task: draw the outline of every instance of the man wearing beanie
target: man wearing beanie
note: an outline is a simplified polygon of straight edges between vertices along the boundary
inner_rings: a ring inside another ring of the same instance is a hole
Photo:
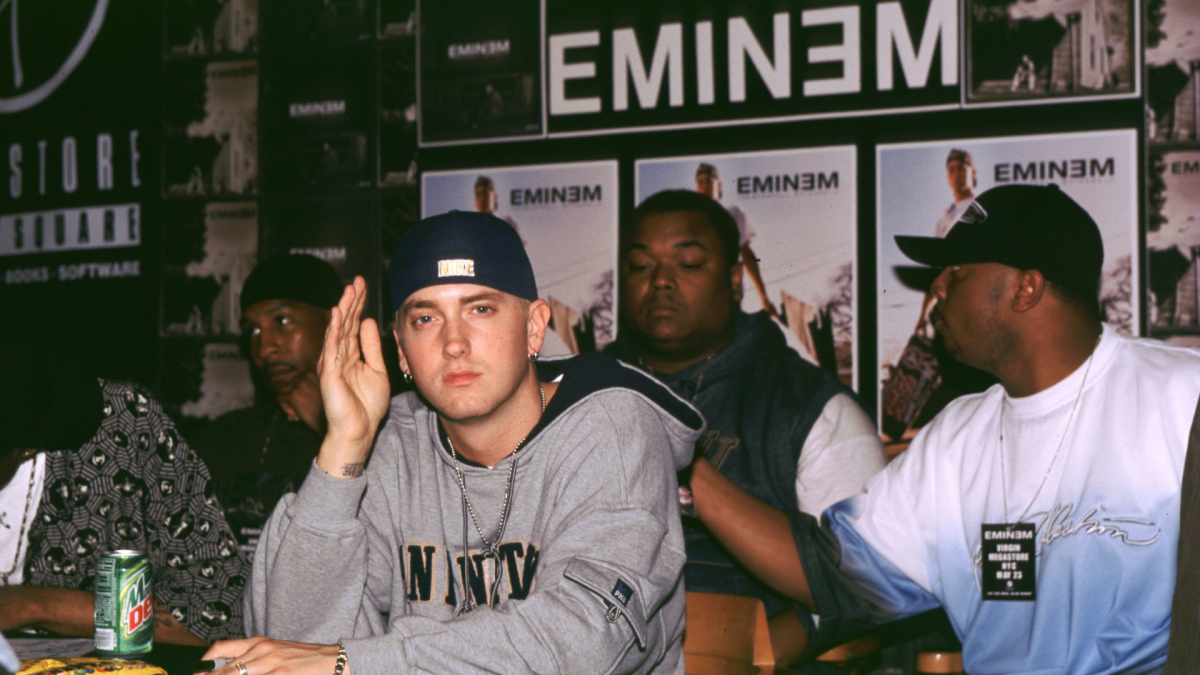
[[[259,533],[281,495],[295,491],[307,474],[325,431],[325,416],[316,369],[331,309],[340,298],[343,286],[337,273],[329,263],[308,255],[281,255],[260,263],[246,279],[241,294],[241,322],[244,344],[253,365],[258,394],[254,407],[231,411],[192,433],[194,446],[212,470],[215,490],[244,552],[252,557]]]
[[[551,309],[538,297],[533,272],[518,235],[506,223],[486,214],[453,212],[420,221],[400,242],[390,268],[401,367],[418,391],[389,398],[375,322],[359,319],[366,288],[358,278],[334,309],[323,353],[321,376],[329,427],[314,466],[297,495],[283,498],[264,531],[248,594],[248,633],[268,636],[215,645],[206,656],[234,659],[221,675],[309,674],[389,675],[406,672],[683,673],[684,552],[674,474],[688,463],[704,423],[698,412],[651,378],[598,352],[538,363]]]
[[[932,286],[937,302],[932,318],[953,357],[995,375],[1000,384],[954,401],[921,430],[907,451],[867,484],[866,494],[838,503],[824,513],[824,529],[810,516],[793,521],[802,567],[793,571],[807,588],[796,594],[827,620],[880,622],[943,606],[963,646],[964,669],[974,675],[1030,673],[1110,674],[1160,672],[1166,659],[1179,527],[1180,481],[1193,414],[1200,389],[1200,353],[1152,341],[1126,337],[1101,324],[1097,299],[1103,260],[1102,240],[1094,219],[1056,186],[1012,185],[982,193],[945,238],[896,237],[901,250],[913,260],[942,270]]]

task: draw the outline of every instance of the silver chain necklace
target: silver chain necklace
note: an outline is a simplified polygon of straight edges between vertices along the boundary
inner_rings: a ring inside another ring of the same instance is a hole
[[[9,577],[16,571],[21,554],[25,533],[25,529],[27,522],[36,480],[37,466],[36,460],[31,467],[30,472],[30,477],[21,524],[18,533],[18,537],[16,543],[16,552],[14,556],[13,563],[7,571],[0,571],[0,585],[7,586]]]
[[[1073,420],[1087,380],[1096,350],[1100,343],[1102,333],[1097,338],[1092,351],[1088,358],[1081,383],[1064,428],[1058,445],[1046,472],[1033,497],[1020,516],[1014,524],[1023,522],[1029,511],[1035,504],[1055,464],[1057,458],[1065,442]],[[1000,419],[1000,432],[999,436],[1002,486],[1002,496],[1005,521],[1008,514],[1006,475],[1004,452],[1004,414],[1008,400],[1006,392],[1001,404]]]
[[[466,521],[468,514],[484,546],[482,554],[484,561],[491,557],[495,568],[492,585],[487,594],[488,607],[497,603],[495,598],[503,573],[500,557],[499,545],[506,527],[511,508],[511,500],[519,452],[528,437],[521,438],[517,443],[510,457],[509,471],[500,515],[494,539],[490,540],[483,532],[468,495],[465,483],[465,476],[459,463],[457,453],[448,434],[446,440],[451,452],[454,468],[464,507],[463,538],[463,560],[462,589],[464,597],[454,612],[455,617],[464,612],[468,612],[476,607],[476,602],[467,585],[468,572],[470,564]],[[545,413],[546,401],[544,389],[539,381],[538,386],[541,402],[541,412]]]

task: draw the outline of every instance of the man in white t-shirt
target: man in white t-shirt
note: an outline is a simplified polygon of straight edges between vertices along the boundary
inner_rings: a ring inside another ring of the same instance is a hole
[[[688,590],[755,597],[764,600],[777,664],[790,662],[805,655],[814,627],[809,613],[775,587],[793,579],[771,576],[774,558],[798,559],[788,520],[803,512],[817,516],[830,505],[862,491],[867,480],[885,467],[885,456],[874,424],[845,386],[787,346],[782,330],[763,312],[747,314],[739,309],[742,288],[736,228],[731,216],[718,202],[689,190],[671,190],[653,194],[639,205],[621,231],[621,331],[605,352],[648,371],[700,410],[709,426],[696,445],[696,460],[683,477],[683,506],[695,506],[683,525],[688,559],[684,577]]]
[[[738,206],[725,206],[727,210],[733,218],[738,230],[738,242],[742,267],[750,278],[764,310],[773,318],[779,319],[779,310],[769,299],[755,252],[751,246],[756,234],[749,224],[746,214]],[[720,203],[722,193],[722,185],[717,168],[713,164],[701,163],[698,167],[695,175],[696,191]]]
[[[959,220],[974,201],[975,195],[974,188],[977,183],[977,174],[971,154],[965,150],[954,148],[948,153],[945,165],[947,180],[954,199],[942,214],[935,226],[934,235],[939,238],[944,238]],[[927,291],[924,297],[915,333],[928,333],[929,314],[936,299],[931,292]]]
[[[937,302],[932,318],[952,356],[995,375],[1000,384],[952,402],[919,433],[908,450],[868,484],[865,493],[827,509],[821,529],[813,520],[795,522],[805,590],[795,597],[814,606],[825,620],[884,622],[942,605],[962,643],[965,669],[974,675],[1031,673],[1086,675],[1160,672],[1166,657],[1179,526],[1180,484],[1189,432],[1200,387],[1200,353],[1155,342],[1125,337],[1102,325],[1097,299],[1103,260],[1102,238],[1093,219],[1055,185],[999,187],[981,194],[946,238],[896,237],[902,252],[918,262],[943,269],[932,286]]]

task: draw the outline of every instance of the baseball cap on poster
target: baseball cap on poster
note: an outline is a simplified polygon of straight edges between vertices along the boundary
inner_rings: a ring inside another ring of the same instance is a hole
[[[896,236],[895,241],[905,255],[916,262],[934,267],[976,263],[997,263],[1023,270],[1038,270],[1047,280],[1095,298],[1099,291],[1104,254],[1103,243],[1098,226],[1089,214],[1054,183],[1045,186],[1015,185],[996,187],[979,195],[945,238],[906,236]]]
[[[539,298],[532,266],[520,236],[510,224],[492,215],[478,212],[452,211],[420,220],[402,237],[393,254],[389,269],[389,277],[393,311],[397,311],[414,292],[430,286],[448,284],[474,284],[488,287],[531,301]]]

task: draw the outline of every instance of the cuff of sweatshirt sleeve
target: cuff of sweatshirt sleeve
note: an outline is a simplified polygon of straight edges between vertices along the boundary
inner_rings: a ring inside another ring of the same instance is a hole
[[[399,673],[406,673],[412,670],[405,643],[402,637],[393,633],[383,635],[341,640],[341,644],[345,648],[351,675],[395,675]]]
[[[338,531],[348,529],[357,522],[356,518],[358,507],[367,484],[365,475],[350,479],[333,478],[317,467],[314,461],[306,478],[289,508],[292,517],[301,522],[317,524],[324,530]]]

